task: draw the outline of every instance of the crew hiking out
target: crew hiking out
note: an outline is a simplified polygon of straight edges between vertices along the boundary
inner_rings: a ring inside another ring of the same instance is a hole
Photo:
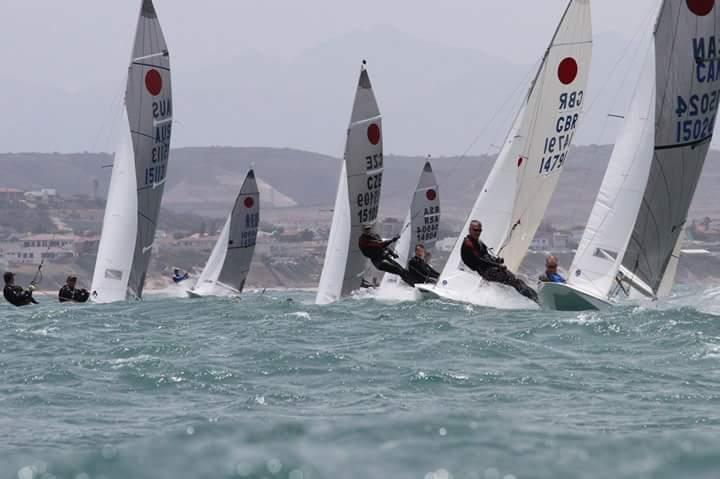
[[[461,256],[462,260],[466,266],[476,272],[488,282],[495,282],[513,287],[522,295],[535,302],[538,301],[537,293],[524,282],[507,269],[502,258],[493,256],[489,251],[486,245],[479,239],[482,231],[482,224],[475,220],[471,222],[468,234],[463,243],[461,251]]]
[[[363,255],[369,259],[378,270],[399,276],[408,284],[408,272],[394,259],[399,256],[389,247],[399,240],[399,235],[389,240],[384,240],[378,235],[374,233],[371,225],[367,225],[363,227],[363,231],[359,239],[359,247]]]
[[[408,277],[407,282],[412,285],[427,283],[436,283],[440,275],[436,270],[435,271],[426,259],[428,255],[423,244],[418,244],[415,248],[415,255],[408,261]]]
[[[66,280],[66,284],[59,290],[58,297],[60,303],[69,302],[84,303],[89,300],[90,294],[86,289],[77,289],[77,277],[74,275],[69,275]]]
[[[34,304],[38,304],[37,302],[33,297],[33,293],[35,286],[31,284],[27,289],[22,288],[21,286],[15,285],[15,275],[11,272],[6,272],[4,275],[4,280],[5,284],[3,293],[6,300],[13,305],[19,307]]]

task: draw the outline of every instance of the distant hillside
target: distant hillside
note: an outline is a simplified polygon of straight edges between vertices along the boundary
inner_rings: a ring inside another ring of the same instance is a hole
[[[279,199],[286,197],[305,208],[331,208],[334,202],[341,163],[339,159],[319,154],[289,149],[208,147],[173,150],[164,206],[178,212],[190,212],[204,216],[220,217],[225,215],[248,168],[254,166],[259,177],[276,191]],[[0,179],[0,186],[25,189],[56,188],[62,195],[93,194],[93,180],[98,179],[100,196],[105,197],[111,169],[101,167],[112,163],[112,157],[106,154],[23,154],[0,154],[0,166],[4,172]],[[608,146],[586,146],[573,149],[546,217],[554,223],[569,225],[584,223],[597,193],[612,147]],[[493,163],[493,156],[463,158],[445,157],[432,160],[440,185],[446,220],[462,218],[467,214]],[[424,158],[416,157],[389,156],[386,161],[382,213],[386,216],[403,216],[408,205],[411,190],[416,183]],[[720,216],[720,207],[717,199],[717,186],[720,182],[720,152],[712,151],[693,206],[692,216]]]

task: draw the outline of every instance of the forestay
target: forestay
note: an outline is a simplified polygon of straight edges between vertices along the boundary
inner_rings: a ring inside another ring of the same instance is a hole
[[[570,271],[568,285],[601,299],[610,299],[611,293],[617,286],[616,278],[624,256],[647,182],[654,149],[655,98],[656,94],[654,51],[646,61],[621,133],[617,141],[598,195]]]
[[[398,242],[395,251],[398,256],[397,260],[401,265],[406,266],[410,258],[414,253],[415,246],[422,243],[428,253],[432,250],[438,238],[440,217],[440,204],[439,187],[431,166],[430,162],[426,162],[413,195],[410,207]],[[399,284],[403,282],[397,275],[385,274],[380,287],[394,284]]]
[[[259,193],[254,171],[250,170],[241,188],[233,208],[226,221],[222,231],[207,263],[192,292],[197,296],[239,294],[243,290],[252,260],[255,248],[259,222]]]
[[[167,170],[170,144],[172,117],[172,99],[169,54],[152,0],[143,0],[136,32],[125,97],[125,111],[130,134],[129,145],[122,144],[115,158],[102,235],[93,283],[94,299],[99,302],[121,301],[129,298],[141,299],[153,245]],[[135,214],[135,221],[127,218],[131,207]],[[127,258],[128,244],[132,250]],[[128,161],[135,163],[131,169]],[[131,182],[133,193],[129,194]]]
[[[367,71],[363,66],[360,76],[349,127],[343,165],[335,204],[333,220],[322,273],[316,300],[317,304],[328,304],[348,295],[361,286],[362,278],[368,262],[360,251],[358,243],[363,225],[374,225],[377,219],[383,175],[383,145],[381,116]]]
[[[440,286],[470,294],[483,284],[479,276],[465,271],[460,256],[460,251],[471,220],[481,220],[484,225],[483,240],[495,253],[504,257],[507,266],[513,273],[517,271],[541,222],[556,186],[576,130],[580,122],[590,67],[592,42],[591,12],[589,0],[571,0],[543,60],[501,152],[465,224],[441,276]]]
[[[648,182],[623,265],[645,283],[657,295],[679,238],[685,226],[688,213],[712,139],[720,96],[720,55],[716,36],[720,26],[720,14],[714,0],[669,0],[662,3],[655,34],[657,92],[655,146],[655,151]]]

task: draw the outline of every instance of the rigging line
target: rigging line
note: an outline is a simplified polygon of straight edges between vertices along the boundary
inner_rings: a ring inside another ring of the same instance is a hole
[[[481,128],[478,134],[458,158],[454,166],[452,167],[450,176],[448,177],[448,181],[454,178],[454,176],[457,172],[459,167],[466,158],[469,153],[501,114],[512,100],[516,98],[516,95],[521,88],[526,85],[529,78],[537,68],[536,64],[533,64],[527,72],[522,77],[520,82],[504,100],[498,109],[492,114],[490,118]]]
[[[631,60],[630,64],[633,65],[637,64],[637,60],[641,54],[642,47],[644,42],[640,40],[636,41],[640,33],[641,29],[635,37],[628,45],[628,47],[635,44],[634,48],[627,48],[621,56],[612,71],[607,78],[612,78],[616,70],[625,60],[627,54],[627,59]],[[609,118],[625,118],[620,115],[608,114],[598,135],[595,144],[602,144],[603,138],[606,132]],[[605,88],[609,85],[610,80],[602,85],[602,87],[585,113],[589,115],[595,104],[602,95]],[[626,68],[624,73],[617,88],[621,89],[627,84],[632,68]],[[618,97],[616,97],[611,100],[610,110],[614,110]],[[639,76],[635,82],[636,86],[640,80]],[[649,51],[653,50],[650,45]],[[631,51],[633,55],[628,55]],[[627,111],[628,106],[624,109]],[[637,87],[633,90],[637,91]]]
[[[413,221],[421,214],[424,214],[424,209],[426,208],[422,207],[424,208],[420,208],[418,212],[411,216],[410,220],[406,223],[400,233],[401,236],[410,226],[411,226]]]
[[[648,14],[636,27],[635,34],[632,38],[626,45],[626,47],[635,43],[647,29],[643,28],[646,23],[651,20],[655,11],[654,9],[650,8]],[[617,70],[625,59],[625,57],[634,49],[624,48],[622,54],[609,73],[606,77],[608,78],[612,78]],[[597,102],[609,85],[609,82],[605,82],[600,89],[595,95],[595,97],[586,110],[586,114],[592,111]],[[635,50],[639,49],[638,45]]]
[[[41,252],[41,261],[38,267],[34,277],[30,284],[36,286],[41,283],[43,279],[42,268],[45,262],[45,257],[43,257]],[[52,243],[55,239],[56,234],[53,233],[49,242],[48,240],[48,246],[45,252],[46,254],[50,251]]]

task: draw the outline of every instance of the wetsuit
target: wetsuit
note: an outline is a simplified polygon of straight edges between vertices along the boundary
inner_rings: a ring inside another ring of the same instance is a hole
[[[78,289],[65,285],[60,289],[59,294],[59,302],[71,302],[84,303],[88,301],[90,294],[87,290],[83,289]]]
[[[38,304],[36,300],[32,296],[32,291],[28,290],[24,290],[22,287],[15,285],[5,285],[3,293],[6,300],[13,305],[19,307],[28,305],[33,304]]]
[[[560,274],[556,273],[551,273],[546,271],[546,273],[539,277],[539,281],[545,283],[559,283],[563,284],[567,282]]]
[[[488,282],[495,282],[511,286],[517,290],[522,295],[536,302],[538,301],[537,293],[524,282],[518,278],[505,267],[501,258],[496,258],[490,254],[485,244],[480,241],[474,240],[468,235],[463,242],[461,253],[461,257],[466,266],[475,271]]]
[[[407,282],[413,285],[423,283],[436,283],[440,275],[437,271],[432,268],[424,259],[417,256],[413,256],[408,263],[408,275]]]
[[[363,255],[369,259],[378,270],[397,275],[407,282],[407,271],[398,263],[393,258],[398,256],[388,248],[392,244],[397,241],[397,237],[391,240],[383,241],[379,235],[372,233],[363,233],[359,239],[359,247]]]

